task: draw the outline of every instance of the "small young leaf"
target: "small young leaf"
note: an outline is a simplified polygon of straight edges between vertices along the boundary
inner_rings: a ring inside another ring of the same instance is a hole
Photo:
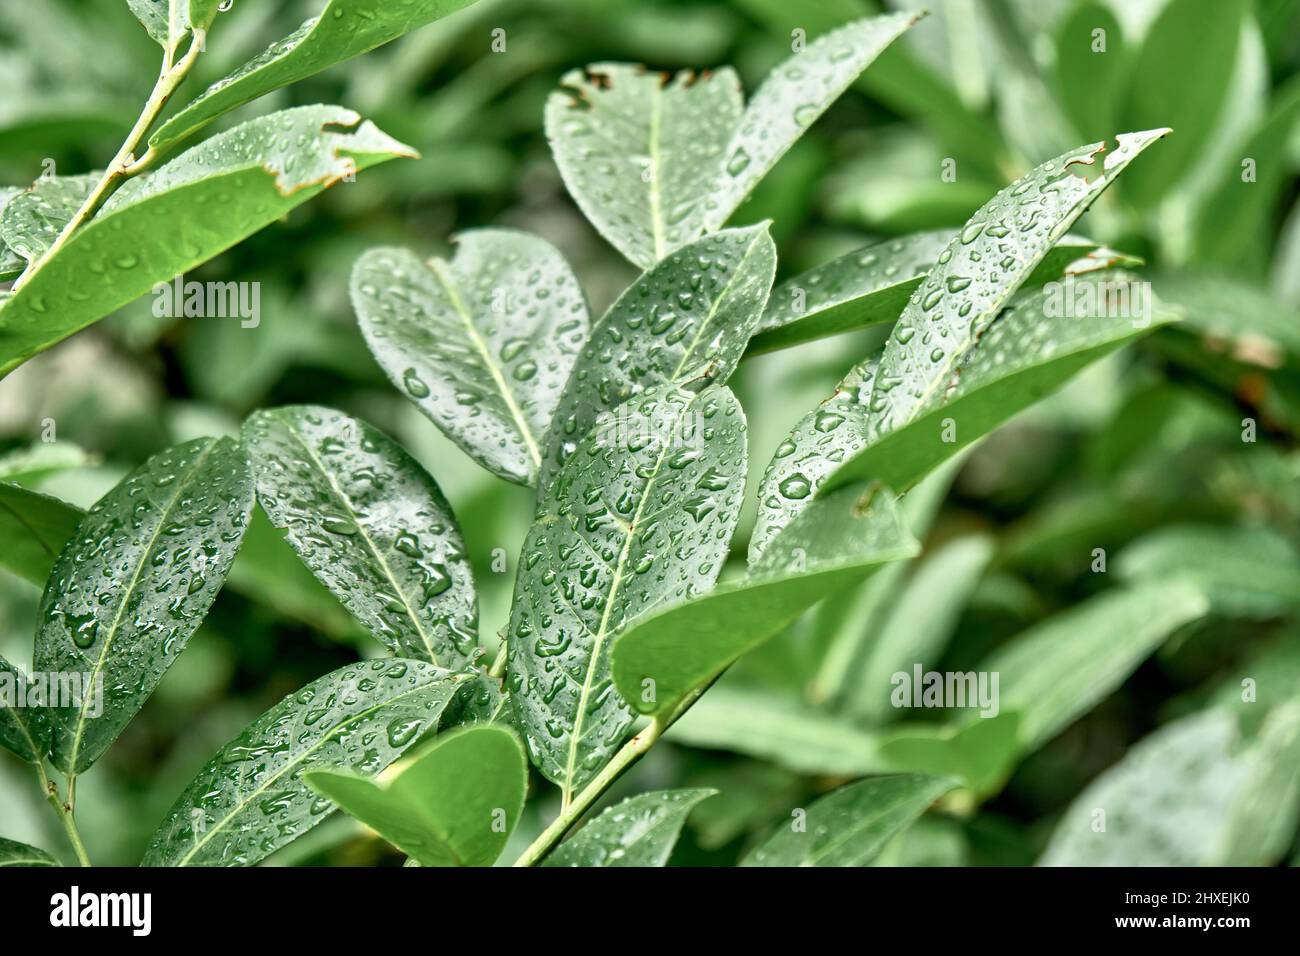
[[[129,181],[36,272],[29,272],[16,292],[0,299],[0,378],[29,358],[147,292],[202,263],[274,221],[329,186],[371,165],[414,153],[347,109],[330,106],[304,106],[257,118],[206,140],[152,173]],[[194,208],[203,208],[202,229],[194,229]],[[357,128],[347,133],[334,127]]]
[[[605,810],[552,852],[542,864],[546,867],[665,867],[687,818],[694,806],[718,792],[712,789],[683,789],[643,793],[627,799]]]
[[[159,152],[190,135],[219,116],[265,94],[361,54],[467,6],[475,0],[408,0],[402,4],[386,0],[329,0],[319,15],[304,22],[294,33],[277,42],[227,76],[212,84],[206,91],[163,124],[150,138],[150,147]]]
[[[0,837],[0,868],[7,867],[61,867],[60,861],[44,850]]]
[[[81,701],[54,710],[52,763],[66,774],[80,774],[109,747],[139,710],[207,614],[238,549],[253,504],[253,489],[246,460],[233,440],[196,439],[153,456],[100,499],[83,518],[55,562],[39,608],[34,660],[35,671],[82,676]]]
[[[706,205],[714,178],[743,111],[739,81],[730,67],[702,74],[661,75],[629,64],[599,63],[567,73],[546,104],[545,125],[557,165],[571,195],[597,230],[631,262],[646,270],[677,248],[705,232]]]
[[[0,745],[27,762],[41,763],[49,752],[51,733],[46,699],[34,699],[31,682],[19,669],[0,656]]]
[[[500,725],[480,725],[460,729],[438,737],[398,761],[374,781],[349,771],[307,770],[301,777],[311,788],[372,829],[423,866],[490,866],[499,856],[522,811],[527,787],[527,760],[517,735]]]
[[[351,297],[369,348],[389,377],[439,428],[484,467],[505,479],[528,485],[536,481],[548,429],[561,393],[590,327],[583,291],[562,256],[546,241],[512,230],[484,229],[461,234],[451,263],[436,258],[426,263],[405,249],[372,249],[361,257],[352,272]]]
[[[613,305],[592,330],[559,401],[548,437],[538,493],[544,494],[551,480],[603,412],[610,411],[644,390],[665,384],[698,390],[710,384],[723,384],[734,370],[761,315],[775,272],[776,252],[765,223],[754,227],[722,231],[680,249],[638,279]]]
[[[901,774],[866,778],[841,788],[813,803],[806,811],[806,819],[795,818],[778,826],[771,836],[742,860],[741,866],[865,866],[872,862],[891,839],[912,824],[934,801],[958,785],[957,779],[910,774]]]
[[[705,685],[739,657],[768,639],[823,597],[863,577],[883,564],[912,556],[920,548],[898,517],[892,494],[886,489],[847,488],[816,502],[788,526],[744,577],[724,583],[710,592],[651,613],[633,622],[614,645],[613,678],[620,694],[641,712],[655,714],[669,712],[691,692]]]
[[[429,474],[396,443],[365,422],[319,406],[290,406],[253,413],[245,424],[242,439],[253,468],[259,501],[274,525],[286,531],[286,540],[321,582],[396,656],[415,658],[453,669],[472,662],[477,654],[477,602],[472,573],[450,506]]]
[[[44,586],[60,550],[73,533],[83,514],[81,510],[58,499],[0,480],[0,566],[40,587]]]
[[[174,50],[186,34],[196,29],[207,30],[218,12],[219,0],[126,0],[128,7],[153,39],[165,48]]]
[[[38,178],[29,189],[20,192],[7,203],[0,214],[0,238],[9,249],[30,263],[45,253],[81,206],[102,177],[101,172],[71,176],[51,176]]]
[[[993,653],[977,670],[999,675],[1001,709],[1020,713],[1020,741],[1027,752],[1046,742],[1112,692],[1175,630],[1205,615],[1210,607],[1202,593],[1189,585],[1176,581],[1107,591],[1037,625]]]
[[[805,131],[891,43],[921,18],[915,14],[899,13],[853,21],[821,37],[777,67],[759,87],[745,109],[739,125],[726,148],[716,181],[706,195],[704,230],[713,231],[723,226],[754,188]]]
[[[610,645],[633,617],[710,589],[722,567],[743,497],[745,466],[745,422],[737,400],[724,386],[697,394],[667,386],[647,393],[599,419],[542,498],[537,519],[524,543],[507,635],[509,643],[508,686],[518,726],[526,732],[531,758],[543,774],[569,792],[594,776],[616,748],[634,716],[613,687],[610,672]]]
[[[418,660],[390,659],[346,665],[289,696],[258,718],[209,761],[174,804],[149,844],[142,866],[250,866],[320,823],[334,807],[311,791],[301,777],[306,768],[332,767],[372,776],[388,766],[436,726],[440,714],[465,678]]]

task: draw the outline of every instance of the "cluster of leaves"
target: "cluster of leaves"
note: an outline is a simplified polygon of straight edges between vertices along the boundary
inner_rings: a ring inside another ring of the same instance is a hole
[[[121,734],[205,616],[260,508],[312,573],[392,657],[345,666],[287,697],[223,747],[169,811],[144,857],[151,864],[255,864],[342,808],[421,865],[492,864],[523,817],[529,762],[562,793],[562,813],[519,858],[549,865],[662,865],[709,785],[642,794],[608,809],[559,842],[621,772],[660,738],[755,755],[802,774],[852,781],[811,804],[805,829],[773,824],[785,811],[758,804],[747,865],[860,865],[917,849],[946,817],[922,814],[937,802],[958,815],[999,794],[1013,768],[1116,689],[1162,644],[1208,614],[1266,619],[1291,610],[1300,561],[1278,536],[1201,527],[1158,530],[1123,554],[1121,585],[1040,622],[973,663],[1003,681],[999,717],[889,726],[888,676],[915,661],[935,662],[995,554],[988,535],[963,535],[918,555],[954,472],[949,460],[1091,364],[1175,317],[1157,306],[1151,321],[1054,316],[1044,303],[1060,280],[1102,288],[1136,263],[1068,230],[1162,129],[1057,152],[975,209],[961,230],[921,231],[852,251],[775,286],[776,252],[767,223],[726,228],[752,190],[809,126],[915,19],[898,14],[840,26],[777,67],[746,103],[731,70],[671,77],[607,62],[568,75],[546,104],[546,129],[566,187],[596,228],[641,273],[597,321],[561,253],[538,237],[503,228],[462,233],[450,262],[391,247],[368,251],[352,270],[351,295],[367,345],[391,382],[453,442],[492,474],[536,490],[535,515],[522,549],[503,642],[483,632],[466,544],[439,486],[394,440],[356,417],[302,404],[252,414],[239,441],[199,439],[154,455],[86,513],[24,486],[38,464],[17,462],[0,485],[6,565],[44,588],[33,669],[103,675],[105,711],[0,712],[0,742],[44,772],[45,757],[72,782]],[[8,204],[0,228],[24,275],[0,312],[14,364],[262,226],[344,167],[403,152],[372,128],[330,133],[356,114],[322,107],[275,114],[276,127],[221,134],[124,187],[47,260],[52,223],[67,222],[99,180],[52,180]],[[1262,718],[1226,707],[1199,712],[1153,735],[1079,797],[1052,837],[1044,862],[1270,862],[1285,853],[1295,830],[1300,711],[1285,702]],[[746,507],[747,423],[727,379],[762,354],[879,325],[888,337],[782,440],[757,482],[747,567],[720,579]],[[221,111],[302,75],[291,54],[329,24],[325,14],[231,78],[245,93],[220,84],[159,127],[159,152]],[[177,224],[140,258],[144,286],[92,239],[101,218],[118,234],[135,209]],[[206,188],[250,198],[222,236],[196,238],[181,207]],[[1067,498],[1060,517],[1026,528],[996,561],[1026,564],[1054,537],[1081,533]],[[277,153],[284,132],[320,139],[307,172]],[[171,58],[186,32],[133,3]],[[1286,645],[1260,665],[1283,681],[1295,668]],[[109,276],[86,306],[77,301],[86,271]],[[7,841],[0,855],[29,863],[48,855]],[[1240,562],[1231,576],[1196,561],[1226,552]],[[763,669],[781,654],[804,658],[777,680]],[[1160,827],[1195,817],[1195,846]],[[1113,808],[1109,838],[1092,828],[1094,807]],[[899,45],[876,65],[896,78]],[[1133,169],[1154,167],[1164,143]]]

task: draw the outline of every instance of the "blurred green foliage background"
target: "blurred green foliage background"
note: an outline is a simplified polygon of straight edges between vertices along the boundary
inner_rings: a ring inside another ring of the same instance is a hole
[[[1078,230],[1146,260],[1158,294],[1186,310],[1185,322],[1099,364],[967,455],[926,543],[929,556],[960,535],[987,535],[992,556],[940,635],[941,667],[966,669],[1001,641],[1108,584],[1090,569],[1095,547],[1113,556],[1157,530],[1185,524],[1199,544],[1132,573],[1226,576],[1242,585],[1216,598],[1213,616],[1172,640],[1110,699],[1019,767],[1004,792],[973,814],[925,821],[887,855],[892,863],[1031,863],[1067,802],[1151,728],[1234,688],[1245,672],[1300,685],[1297,428],[1300,423],[1300,3],[1295,0],[929,0],[931,15],[874,65],[779,165],[742,212],[745,222],[773,218],[782,278],[880,237],[960,224],[1001,185],[1048,156],[1119,131],[1171,125],[1176,133],[1128,172]],[[631,60],[660,70],[735,64],[748,88],[790,51],[793,29],[811,36],[878,8],[865,0],[481,0],[475,6],[381,49],[242,108],[221,125],[296,103],[335,102],[357,110],[422,155],[361,173],[205,266],[190,278],[261,282],[261,324],[243,329],[237,319],[155,319],[148,297],[43,355],[0,383],[0,453],[28,448],[50,430],[78,466],[31,479],[38,488],[86,507],[150,453],[200,434],[233,434],[251,409],[300,401],[334,406],[369,420],[400,440],[428,467],[456,509],[478,576],[485,635],[503,626],[532,493],[487,475],[445,439],[384,378],[363,344],[346,294],[350,266],[366,247],[391,243],[446,256],[456,231],[489,224],[528,229],[564,251],[598,315],[636,274],[586,223],[563,189],[542,130],[543,102],[565,70],[599,60]],[[80,784],[78,815],[96,861],[131,864],[174,797],[219,746],[283,695],[355,657],[379,652],[259,516],[212,615],[117,747]],[[0,21],[0,184],[27,185],[49,162],[68,175],[102,167],[131,124],[156,75],[158,51],[122,3],[2,0]],[[796,802],[837,782],[773,760],[717,749],[661,746],[619,787],[717,786],[723,793],[696,811],[675,860],[728,863]],[[751,482],[794,423],[882,338],[873,330],[747,361],[733,382],[750,421]],[[742,663],[723,683],[795,714],[805,707],[831,623],[811,618]],[[236,0],[179,98],[182,102],[317,12],[321,3]],[[10,839],[61,846],[25,766],[0,758],[0,818]],[[278,862],[393,864],[402,859],[339,818],[275,857]],[[0,570],[0,653],[26,667],[39,591]],[[865,631],[882,621],[880,609],[833,623]],[[545,821],[535,805],[514,839],[525,842]],[[1259,441],[1241,440],[1245,417],[1258,421]],[[1255,160],[1257,180],[1242,184],[1243,159]]]

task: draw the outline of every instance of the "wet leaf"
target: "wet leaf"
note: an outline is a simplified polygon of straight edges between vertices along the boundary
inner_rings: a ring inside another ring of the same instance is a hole
[[[625,800],[607,809],[585,825],[546,858],[543,867],[665,867],[687,818],[694,806],[719,792],[712,789],[683,789],[643,793]]]
[[[18,191],[3,208],[0,214],[0,238],[10,250],[29,263],[47,250],[73,217],[102,177],[101,172],[72,176],[52,176],[39,178],[26,190]]]
[[[0,481],[0,566],[40,587],[44,586],[60,550],[73,533],[83,514],[81,510],[57,499],[6,481]]]
[[[696,394],[667,386],[650,392],[601,417],[540,500],[539,515],[523,546],[507,637],[509,647],[508,684],[517,724],[527,735],[530,756],[543,774],[569,792],[594,776],[618,746],[634,715],[613,687],[609,657],[613,640],[634,617],[705,591],[713,585],[725,559],[743,496],[745,472],[745,423],[738,401],[722,386]]]
[[[758,516],[751,541],[751,562],[811,497],[848,482],[870,477],[905,491],[940,463],[1063,385],[1075,372],[1177,316],[1151,297],[1147,286],[1131,284],[1132,276],[1118,273],[1090,273],[1025,292],[987,329],[954,373],[955,385],[929,397],[907,424],[872,435],[881,414],[872,412],[868,397],[881,376],[873,357],[849,372],[832,397],[804,418],[778,449],[760,484]],[[1082,322],[1069,302],[1101,302],[1127,294],[1134,304],[1139,291],[1150,308],[1148,316],[1124,317],[1122,308],[1112,315],[1094,314]]]
[[[434,480],[402,448],[374,427],[337,411],[317,406],[289,406],[253,413],[244,426],[243,441],[252,465],[261,506],[311,571],[375,637],[397,656],[418,659],[457,669],[477,656],[477,598],[464,544],[450,508]]]
[[[497,228],[461,233],[453,261],[434,259],[426,263],[405,249],[372,249],[359,259],[352,273],[352,300],[369,348],[394,384],[471,457],[498,476],[526,485],[536,482],[547,434],[561,392],[590,328],[585,298],[567,263],[549,243],[523,233]]]
[[[28,677],[19,669],[0,656],[0,745],[27,762],[41,763],[49,752],[51,731],[48,714],[49,691],[34,688]]]
[[[594,326],[561,396],[548,437],[539,490],[544,494],[552,479],[602,412],[610,411],[645,390],[665,383],[695,390],[725,382],[733,372],[760,317],[775,273],[775,247],[764,225],[726,231],[699,240],[673,254],[638,279]]]
[[[599,63],[564,74],[560,87],[547,101],[545,122],[554,157],[569,192],[596,229],[630,261],[645,270],[705,232],[706,202],[732,133],[738,128],[743,110],[740,82],[731,68],[703,73],[658,74],[630,64]]]
[[[18,276],[26,266],[26,260],[14,250],[10,249],[4,240],[2,227],[0,229],[0,282],[6,282]],[[0,187],[0,224],[3,220],[3,211],[11,200],[23,193],[23,189],[16,187]]]
[[[467,6],[475,0],[328,0],[320,14],[305,21],[299,28],[211,86],[186,107],[167,120],[149,139],[150,147],[160,151],[190,135],[219,116],[265,94],[350,59]]]
[[[192,269],[274,221],[340,179],[381,161],[414,154],[348,109],[308,105],[255,119],[210,138],[153,172],[128,181],[63,248],[37,271],[29,271],[17,292],[0,300],[0,377],[29,358],[174,277]],[[194,208],[203,206],[202,229],[195,228]],[[333,127],[357,128],[351,133]]]
[[[126,0],[128,7],[153,39],[165,48],[175,49],[183,38],[194,28],[205,29],[211,24],[218,10],[219,0]]]
[[[898,517],[892,494],[886,489],[848,488],[817,501],[788,526],[744,577],[724,583],[709,593],[664,608],[635,621],[614,645],[613,677],[621,695],[643,713],[667,714],[692,692],[704,686],[739,657],[774,635],[821,598],[862,578],[883,564],[913,556],[920,547]]]
[[[527,783],[527,762],[521,742],[513,732],[498,725],[479,725],[441,735],[395,763],[375,780],[348,771],[308,770],[301,776],[305,783],[424,866],[489,866],[496,860],[517,823],[523,807]]]
[[[389,659],[346,665],[290,695],[258,718],[208,762],[174,804],[152,839],[141,865],[147,866],[251,866],[317,825],[335,808],[332,803],[313,793],[302,778],[304,770],[329,767],[371,777],[387,767],[435,727],[441,713],[464,678],[419,660]]]
[[[1151,653],[1181,627],[1204,616],[1210,607],[1202,593],[1185,583],[1176,581],[1107,591],[1039,623],[993,653],[977,670],[999,675],[1000,708],[1020,713],[1020,740],[1025,752],[1038,748],[1118,688]]]
[[[77,774],[93,764],[137,713],[205,617],[236,554],[252,508],[253,488],[246,461],[233,440],[197,439],[156,454],[115,486],[86,513],[55,562],[39,608],[33,670],[81,677],[80,700],[53,710],[52,763],[65,773]]]
[[[0,868],[7,867],[57,867],[62,865],[57,859],[44,850],[0,837]]]
[[[814,802],[807,810],[803,828],[796,828],[797,817],[783,823],[760,845],[742,860],[741,866],[866,866],[877,857],[891,839],[911,825],[937,799],[958,785],[956,779],[910,774],[900,774],[866,778],[841,788]]]

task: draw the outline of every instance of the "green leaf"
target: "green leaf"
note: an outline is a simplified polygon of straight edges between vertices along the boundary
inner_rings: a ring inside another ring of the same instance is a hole
[[[958,776],[970,790],[981,796],[995,792],[1010,773],[1020,753],[1019,734],[1019,714],[1012,710],[985,716],[961,728],[947,727],[932,729],[930,725],[902,726],[879,741],[880,760],[892,770]]]
[[[1287,538],[1265,527],[1177,526],[1159,529],[1139,539],[1120,553],[1114,568],[1124,580],[1142,583],[1177,580],[1187,581],[1207,596],[1217,615],[1269,619],[1300,607],[1300,556]]]
[[[627,799],[605,810],[547,856],[542,866],[549,867],[665,867],[687,817],[695,805],[719,792],[712,789],[682,789],[644,793]]]
[[[20,192],[7,203],[0,214],[0,238],[9,249],[30,263],[45,253],[88,197],[102,177],[102,172],[73,176],[44,176],[37,179],[29,189]]]
[[[665,738],[671,742],[709,749],[729,751],[768,760],[797,773],[824,776],[855,776],[890,769],[880,755],[878,738],[841,719],[802,704],[799,700],[752,688],[732,687],[725,681],[709,689],[680,719],[673,723]]]
[[[982,662],[978,670],[999,676],[1001,710],[1020,713],[1020,740],[1026,752],[1038,748],[1119,687],[1138,666],[1177,629],[1204,616],[1210,607],[1199,590],[1178,581],[1103,592],[1034,626]]]
[[[630,261],[644,270],[705,232],[706,203],[729,142],[740,123],[743,107],[739,80],[729,67],[708,73],[658,74],[630,64],[599,63],[564,74],[560,89],[550,95],[546,105],[545,126],[557,166],[572,197],[597,230]]]
[[[1239,361],[1267,368],[1300,364],[1300,309],[1272,295],[1259,285],[1223,275],[1184,272],[1177,274],[1161,274],[1154,279],[1154,286],[1160,296],[1182,309],[1185,321],[1178,326],[1184,332],[1202,337],[1207,348],[1215,352],[1224,352]]]
[[[1293,703],[1278,711],[1256,740],[1244,741],[1232,712],[1213,708],[1164,726],[1129,749],[1122,760],[1100,776],[1078,796],[1058,825],[1039,864],[1053,866],[1164,866],[1269,865],[1284,854],[1295,827],[1297,744],[1300,739],[1300,706]],[[1104,812],[1105,829],[1098,829],[1099,811]]]
[[[1154,157],[1125,179],[1124,196],[1148,209],[1181,180],[1217,132],[1237,58],[1239,40],[1249,5],[1242,0],[1169,0],[1148,30],[1144,44],[1134,57],[1132,71],[1125,85],[1131,94],[1123,122],[1139,128],[1150,125],[1170,126],[1178,132]]]
[[[190,135],[219,116],[257,98],[361,54],[470,5],[475,0],[409,0],[403,4],[387,0],[328,0],[320,14],[304,22],[299,28],[217,82],[162,125],[149,139],[150,148],[161,151]]]
[[[867,644],[844,684],[842,706],[847,712],[869,724],[885,723],[893,710],[890,704],[892,677],[897,672],[909,672],[916,663],[927,669],[940,658],[978,581],[993,556],[995,541],[988,535],[968,535],[948,542],[920,561],[910,579],[901,587],[887,616]]]
[[[634,715],[611,685],[609,648],[633,617],[710,589],[723,565],[743,497],[745,469],[745,424],[742,410],[731,392],[721,385],[697,394],[668,386],[645,394],[599,419],[540,500],[539,515],[523,545],[507,636],[509,647],[508,683],[517,725],[527,734],[530,756],[543,774],[569,792],[594,776],[619,744]]]
[[[641,276],[612,306],[592,330],[559,401],[548,437],[539,489],[542,493],[602,412],[611,411],[643,390],[666,384],[698,390],[710,384],[723,384],[734,370],[761,315],[774,278],[776,253],[765,223],[754,227],[723,231],[684,247]]]
[[[141,865],[149,866],[251,866],[321,822],[334,807],[311,791],[302,778],[304,770],[331,767],[371,776],[387,767],[436,726],[439,716],[465,678],[418,660],[389,659],[346,665],[287,697],[258,718],[209,761],[174,804],[152,839]]]
[[[373,164],[414,153],[347,109],[330,106],[306,106],[255,119],[208,139],[154,172],[129,181],[107,201],[95,218],[78,230],[57,255],[26,275],[20,289],[0,301],[0,377],[31,357],[181,273],[185,273],[281,217],[332,184]],[[193,209],[203,207],[202,229],[196,229]],[[350,133],[335,127],[357,128]]]
[[[742,860],[741,866],[865,866],[878,856],[891,839],[911,825],[934,801],[959,784],[956,779],[910,774],[901,774],[866,778],[841,788],[813,803],[806,811],[806,820],[802,815],[780,825],[769,837]]]
[[[1081,137],[1092,138],[1106,136],[1117,122],[1116,107],[1124,95],[1130,67],[1122,28],[1114,13],[1102,2],[1087,0],[1078,4],[1062,21],[1055,34],[1055,79],[1060,104]]]
[[[5,282],[15,278],[20,275],[26,265],[26,260],[14,250],[10,249],[4,240],[2,225],[0,225],[0,282]],[[21,188],[0,186],[0,224],[3,223],[3,211],[12,200],[24,192]]]
[[[97,463],[97,456],[91,454],[72,442],[61,441],[52,443],[40,442],[0,454],[0,480],[26,486],[66,470],[89,467]]]
[[[80,509],[57,499],[6,481],[0,481],[0,566],[40,587],[44,586],[60,550],[73,533],[83,514]]]
[[[766,353],[842,332],[896,319],[909,297],[953,236],[952,231],[942,230],[912,235],[867,246],[791,278],[774,289],[757,330],[747,349],[746,356]]]
[[[175,50],[183,38],[194,29],[208,29],[219,9],[219,0],[126,0],[128,7],[153,39],[165,48]]]
[[[48,713],[49,685],[43,690],[35,688],[27,676],[19,669],[0,656],[0,745],[27,762],[41,763],[49,752],[51,733]]]
[[[55,563],[39,608],[33,670],[82,677],[81,700],[53,711],[52,763],[66,774],[78,774],[93,764],[137,713],[205,617],[236,554],[252,508],[253,490],[247,464],[235,442],[225,439],[197,439],[154,455],[106,494],[84,516]]]
[[[848,488],[818,501],[790,524],[744,577],[723,584],[705,595],[681,602],[636,620],[614,645],[613,677],[620,694],[643,713],[669,714],[686,696],[705,685],[738,658],[772,636],[823,597],[862,578],[883,564],[912,556],[920,547],[900,520],[889,490]]]
[[[369,348],[389,377],[445,434],[491,472],[514,482],[535,483],[548,429],[558,401],[590,326],[582,291],[563,257],[546,241],[512,230],[484,229],[460,234],[454,260],[433,259],[426,263],[405,249],[372,249],[361,257],[352,272],[351,297]]]
[[[853,21],[821,37],[777,67],[758,88],[745,109],[739,125],[726,148],[716,181],[706,196],[704,228],[707,232],[720,228],[782,156],[890,44],[921,18],[917,15],[900,13]]]
[[[477,602],[472,573],[451,509],[430,475],[396,443],[365,422],[320,406],[290,406],[253,413],[244,425],[243,441],[253,468],[259,501],[274,525],[286,531],[285,539],[313,573],[391,653],[457,669],[477,656]]]
[[[0,837],[0,868],[7,867],[57,867],[61,865],[57,859],[44,850]]]
[[[521,742],[513,732],[498,725],[480,725],[461,729],[438,737],[396,763],[374,781],[349,771],[309,770],[301,775],[305,783],[424,866],[489,866],[498,858],[522,811],[527,787],[527,762]]]

